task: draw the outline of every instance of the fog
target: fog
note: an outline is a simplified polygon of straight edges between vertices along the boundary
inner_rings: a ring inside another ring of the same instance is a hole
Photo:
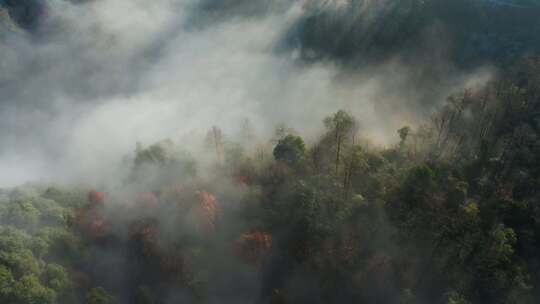
[[[228,1],[224,2],[184,0],[107,0],[85,1],[45,0],[32,27],[24,27],[4,10],[0,19],[0,186],[11,186],[32,180],[51,180],[92,183],[114,177],[120,168],[122,158],[134,150],[136,141],[147,144],[169,137],[187,150],[194,150],[212,124],[221,127],[227,136],[235,137],[246,118],[251,121],[260,141],[265,141],[278,123],[284,122],[310,139],[321,133],[323,117],[340,109],[346,109],[356,116],[360,123],[362,135],[379,145],[394,144],[398,139],[395,130],[404,125],[416,125],[440,105],[446,96],[467,86],[483,83],[493,75],[489,67],[481,66],[466,73],[457,71],[441,54],[437,65],[439,78],[436,89],[416,81],[417,67],[404,64],[398,56],[378,65],[348,68],[330,59],[305,62],[301,54],[306,51],[286,41],[295,41],[291,30],[299,20],[317,9],[340,9],[340,2],[286,1]],[[374,5],[367,0],[361,8],[367,17]]]

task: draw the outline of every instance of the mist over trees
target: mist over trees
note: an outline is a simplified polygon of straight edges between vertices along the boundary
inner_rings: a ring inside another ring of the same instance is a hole
[[[232,143],[215,125],[199,140],[206,145],[210,168],[180,149],[181,143],[165,140],[146,147],[138,143],[132,156],[131,172],[120,189],[91,190],[27,185],[3,191],[1,205],[0,298],[3,303],[398,303],[535,303],[539,297],[538,239],[540,235],[538,199],[539,113],[539,60],[533,56],[517,62],[514,69],[482,87],[466,90],[448,98],[446,105],[418,127],[404,127],[396,131],[396,144],[389,147],[369,146],[353,116],[342,110],[330,114],[321,122],[326,129],[316,142],[306,143],[296,131],[280,125],[265,151],[251,148],[256,142]]]
[[[531,0],[437,0],[227,1],[31,0],[0,0],[0,183],[15,179],[11,174],[26,173],[26,165],[42,153],[42,169],[56,178],[39,180],[39,174],[16,186],[0,188],[0,304],[121,304],[226,303],[285,304],[322,303],[443,304],[534,304],[540,301],[540,22],[540,2]],[[5,157],[10,149],[21,157]]]

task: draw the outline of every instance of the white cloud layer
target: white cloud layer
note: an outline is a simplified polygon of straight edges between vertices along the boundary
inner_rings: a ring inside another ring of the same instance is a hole
[[[249,118],[260,135],[269,134],[276,123],[285,122],[309,137],[319,134],[323,117],[341,108],[349,110],[360,120],[364,134],[376,142],[383,144],[392,142],[396,136],[395,130],[405,124],[413,124],[426,113],[415,107],[414,100],[422,94],[421,90],[411,85],[409,78],[411,68],[401,65],[397,60],[365,71],[345,72],[328,61],[306,65],[297,60],[295,50],[275,51],[287,30],[305,13],[305,5],[299,1],[255,16],[229,15],[223,19],[199,10],[198,2],[189,0],[99,0],[77,5],[65,0],[46,0],[48,12],[40,33],[5,32],[0,37],[0,99],[0,186],[9,186],[29,180],[44,178],[96,181],[114,174],[122,157],[133,150],[136,141],[148,143],[167,137],[178,139],[185,134],[203,134],[211,125],[219,125],[226,133],[234,134],[243,118]],[[449,80],[440,96],[451,92],[472,81],[483,81],[489,77],[488,71]]]

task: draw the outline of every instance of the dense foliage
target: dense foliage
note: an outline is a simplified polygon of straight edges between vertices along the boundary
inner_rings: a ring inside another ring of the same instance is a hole
[[[540,297],[540,182],[540,60],[530,56],[490,84],[449,97],[447,103],[427,122],[416,127],[405,126],[396,132],[396,146],[370,149],[355,118],[343,110],[325,118],[326,133],[309,145],[293,130],[281,125],[268,145],[256,146],[250,136],[242,145],[228,141],[217,127],[211,127],[205,146],[210,165],[203,166],[169,139],[147,147],[137,145],[123,189],[68,190],[57,187],[25,186],[3,191],[0,196],[0,303],[219,303],[227,302],[294,303],[536,303]]]
[[[475,63],[486,62],[501,64],[512,62],[518,56],[532,52],[538,52],[540,45],[539,37],[540,25],[537,16],[540,12],[540,2],[533,0],[455,0],[451,1],[437,0],[372,1],[364,0],[345,0],[343,1],[309,1],[311,11],[291,29],[291,43],[301,46],[303,56],[307,59],[331,58],[346,62],[358,61],[362,63],[383,62],[391,58],[398,56],[407,61],[428,66],[437,62],[441,56],[446,56],[463,68]]]

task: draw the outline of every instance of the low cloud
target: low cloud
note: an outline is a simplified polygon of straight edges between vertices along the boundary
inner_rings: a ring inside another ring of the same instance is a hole
[[[216,5],[211,1],[199,2],[188,0],[158,0],[154,1],[102,0],[79,2],[60,0],[46,0],[38,29],[9,29],[4,17],[0,39],[0,67],[0,186],[9,186],[34,179],[49,179],[98,181],[103,176],[114,176],[124,156],[132,151],[137,141],[148,144],[167,137],[177,141],[188,150],[197,144],[186,138],[203,138],[209,126],[218,125],[230,136],[236,134],[243,120],[249,119],[262,140],[269,136],[277,123],[284,122],[308,137],[315,138],[321,131],[323,117],[342,108],[354,114],[361,123],[362,133],[378,144],[389,144],[397,140],[395,130],[405,124],[413,125],[425,117],[450,94],[473,82],[484,82],[492,74],[487,68],[462,75],[448,67],[449,74],[434,89],[416,81],[417,69],[402,62],[398,58],[373,66],[351,70],[328,60],[305,63],[299,56],[299,47],[278,48],[299,19],[311,12],[305,2],[271,1],[263,6],[259,0],[249,8],[233,1],[228,5]]]

